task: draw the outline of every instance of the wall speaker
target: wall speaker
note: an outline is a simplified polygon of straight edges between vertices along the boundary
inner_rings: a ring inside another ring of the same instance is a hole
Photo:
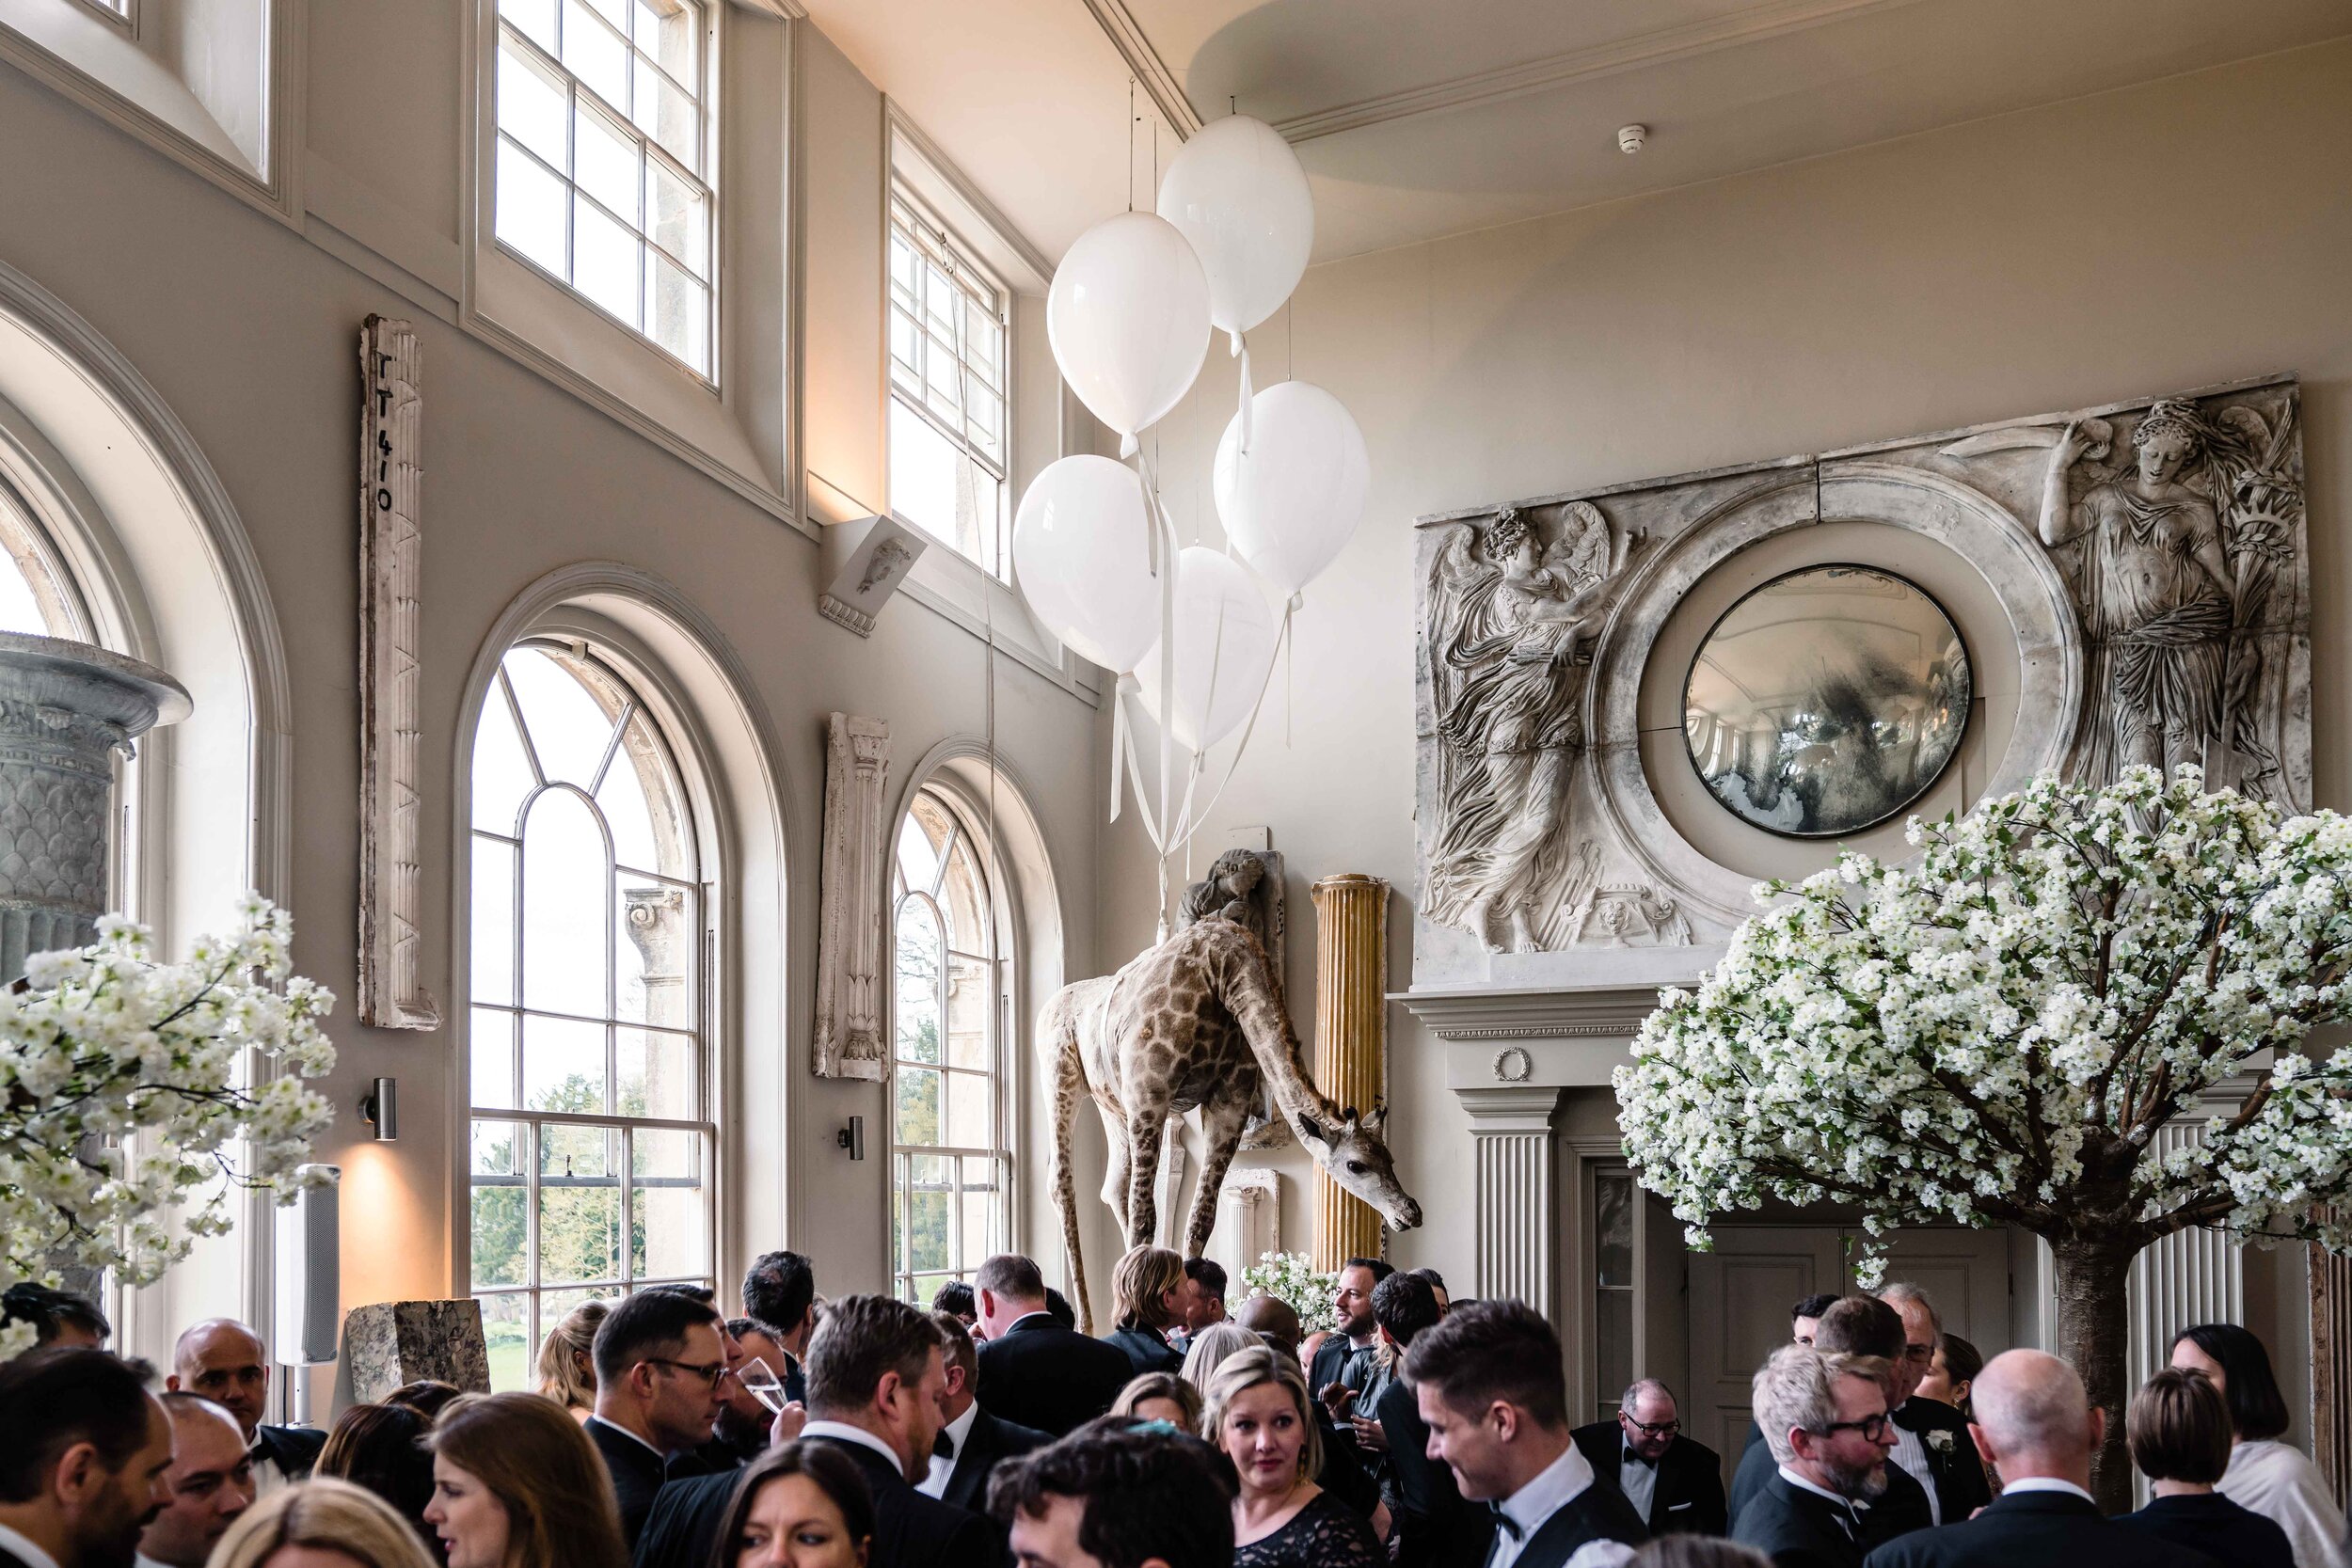
[[[326,1173],[326,1183],[305,1189],[294,1202],[275,1210],[274,1303],[270,1338],[276,1362],[289,1366],[323,1365],[337,1359],[340,1324],[339,1297],[339,1167],[312,1164],[298,1167],[298,1174]]]

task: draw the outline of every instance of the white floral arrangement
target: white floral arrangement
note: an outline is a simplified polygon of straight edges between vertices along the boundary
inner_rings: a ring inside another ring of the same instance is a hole
[[[1299,1318],[1303,1333],[1328,1332],[1339,1327],[1336,1307],[1337,1274],[1315,1271],[1307,1253],[1265,1253],[1242,1271],[1243,1300],[1260,1292],[1286,1303]]]
[[[190,1250],[195,1237],[222,1234],[230,1227],[230,1192],[263,1188],[288,1203],[307,1182],[295,1173],[334,1117],[330,1103],[302,1083],[331,1070],[336,1053],[318,1026],[335,1001],[327,990],[290,973],[291,921],[283,911],[250,894],[238,904],[239,927],[227,938],[198,937],[183,963],[154,962],[150,930],[114,915],[100,919],[96,942],[82,950],[34,955],[20,990],[0,990],[0,1287],[24,1277],[53,1282],[60,1263],[114,1269],[125,1285],[150,1284]],[[0,1360],[30,1344],[30,1326],[0,1329]],[[252,1085],[248,1051],[273,1060],[280,1073]]]

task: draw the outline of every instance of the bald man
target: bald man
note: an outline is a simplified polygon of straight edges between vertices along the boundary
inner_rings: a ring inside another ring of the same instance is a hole
[[[1301,1338],[1301,1323],[1295,1311],[1279,1298],[1262,1293],[1249,1297],[1235,1317],[1235,1321],[1296,1358]]]
[[[172,1372],[166,1381],[169,1391],[193,1393],[222,1406],[236,1421],[248,1446],[257,1497],[264,1497],[288,1482],[308,1477],[326,1440],[326,1433],[310,1428],[265,1425],[261,1420],[266,1410],[270,1366],[262,1338],[244,1323],[226,1318],[202,1321],[183,1332],[175,1345]]]
[[[245,1435],[235,1418],[222,1406],[194,1394],[170,1392],[161,1398],[172,1426],[172,1465],[166,1474],[172,1498],[147,1525],[138,1544],[137,1568],[203,1568],[219,1539],[255,1499],[252,1465]]]
[[[2079,1378],[2068,1362],[2038,1351],[2014,1349],[1990,1361],[1972,1387],[1973,1434],[1979,1449],[2004,1479],[2004,1492],[1974,1518],[1908,1534],[1876,1548],[1866,1560],[1866,1568],[2217,1568],[2213,1560],[2106,1518],[2090,1494],[2091,1461],[2105,1435],[2104,1413],[2090,1406]]]

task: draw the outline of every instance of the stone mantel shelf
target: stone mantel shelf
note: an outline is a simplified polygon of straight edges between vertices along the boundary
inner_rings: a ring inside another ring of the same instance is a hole
[[[1583,1087],[1606,1086],[1615,1067],[1629,1059],[1629,1047],[1658,1001],[1657,984],[1606,986],[1417,988],[1391,993],[1388,1000],[1401,1005],[1443,1043],[1446,1085],[1457,1091],[1512,1085]]]

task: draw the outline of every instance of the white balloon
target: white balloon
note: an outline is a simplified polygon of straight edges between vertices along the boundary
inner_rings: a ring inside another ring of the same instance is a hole
[[[1196,545],[1179,552],[1174,598],[1176,639],[1173,737],[1189,751],[1203,752],[1238,729],[1248,718],[1266,678],[1278,636],[1277,619],[1246,571],[1216,550]],[[1158,721],[1164,642],[1155,643],[1135,671],[1146,710]]]
[[[1105,457],[1081,454],[1059,459],[1039,473],[1019,503],[1012,541],[1012,559],[1018,585],[1040,622],[1079,654],[1119,674],[1131,671],[1159,638],[1162,587],[1150,568],[1149,515],[1141,482],[1133,469]]]
[[[1266,388],[1252,398],[1249,449],[1242,451],[1242,417],[1237,413],[1223,434],[1215,457],[1213,486],[1216,509],[1237,551],[1258,574],[1288,594],[1296,593],[1329,565],[1351,538],[1360,517],[1368,484],[1368,456],[1361,431],[1339,399],[1317,386],[1291,380]]]
[[[1048,338],[1065,381],[1107,427],[1128,438],[1155,422],[1180,402],[1200,372],[1210,335],[1209,288],[1200,260],[1180,231],[1152,213],[1126,213],[1094,226],[1073,245],[1054,276],[1048,297]]]
[[[1206,270],[1214,325],[1235,337],[1270,316],[1288,298],[1302,276],[1313,244],[1313,206],[1307,176],[1292,148],[1264,121],[1235,114],[1205,125],[1187,141],[1169,165],[1158,194],[1157,212],[1189,240]]]

